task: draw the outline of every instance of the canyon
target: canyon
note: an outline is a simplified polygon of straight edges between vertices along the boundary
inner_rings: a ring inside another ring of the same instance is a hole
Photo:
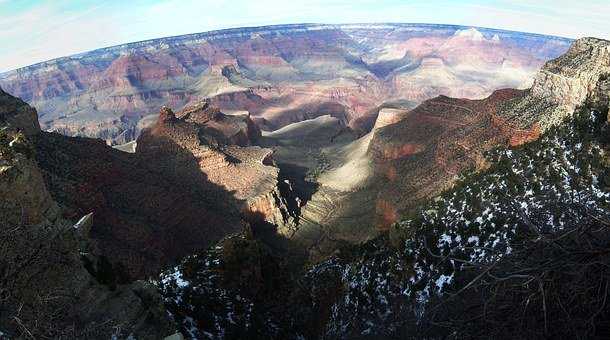
[[[362,134],[371,129],[380,106],[386,103],[398,102],[411,107],[438,95],[482,99],[498,88],[526,88],[531,85],[532,77],[546,60],[559,56],[569,47],[570,39],[498,30],[444,25],[403,24],[351,25],[310,25],[304,24],[224,30],[151,40],[101,49],[34,65],[0,74],[0,86],[7,92],[26,101],[38,109],[42,128],[68,135],[100,138],[113,145],[134,141],[143,128],[153,123],[160,106],[167,106],[175,110],[207,98],[223,112],[248,111],[261,129],[271,131],[292,123],[328,114],[338,118],[346,125]]]
[[[218,337],[367,339],[476,338],[525,339],[585,334],[585,338],[605,338],[610,309],[605,302],[593,304],[573,298],[575,293],[597,301],[608,295],[608,287],[598,288],[608,279],[607,261],[610,190],[609,171],[610,41],[586,37],[576,41],[565,54],[544,64],[530,90],[502,89],[483,99],[473,100],[441,96],[425,101],[413,110],[382,109],[370,134],[343,144],[337,158],[327,157],[317,183],[339,189],[337,182],[376,187],[380,196],[368,195],[369,204],[356,206],[350,211],[361,220],[342,230],[340,219],[328,225],[333,229],[314,251],[322,255],[295,270],[286,260],[291,254],[264,235],[237,234],[205,252],[185,258],[180,265],[161,274],[162,293],[183,334],[195,338],[207,333]],[[299,128],[322,132],[338,124],[329,116],[295,124],[266,135],[284,147],[295,147],[285,139],[294,134],[308,146],[312,141]],[[398,221],[382,225],[378,234],[354,243],[344,241],[376,226],[360,214],[367,209],[380,209],[379,222]],[[354,176],[336,166],[346,153],[354,156],[348,167]],[[363,154],[370,160],[367,167],[358,162]],[[310,202],[323,202],[315,197],[324,190],[317,190]],[[248,284],[242,284],[236,277],[246,277]],[[409,207],[419,201],[418,209]]]
[[[136,334],[170,334],[177,328],[184,334],[194,327],[191,311],[179,311],[172,325],[154,319],[183,307],[173,296],[186,287],[183,280],[225,280],[209,297],[244,309],[248,298],[269,297],[270,315],[284,308],[272,305],[283,298],[293,299],[293,280],[304,271],[326,284],[325,268],[338,268],[379,245],[386,254],[404,222],[468,176],[496,168],[488,155],[499,148],[517,150],[537,141],[583,106],[607,113],[610,66],[610,52],[606,41],[590,38],[577,40],[498,30],[443,25],[381,24],[373,25],[293,25],[235,29],[166,38],[106,48],[27,67],[0,75],[0,220],[0,226],[24,225],[40,237],[44,230],[61,230],[62,237],[53,243],[68,260],[65,267],[44,272],[58,285],[65,284],[78,295],[108,304],[115,310],[132,305],[113,321],[126,321]],[[329,322],[328,300],[315,305],[324,316],[306,322]],[[335,299],[350,289],[334,288],[321,294],[346,309]],[[164,307],[147,280],[163,272],[156,286],[166,300]],[[88,315],[74,322],[75,308],[68,320],[85,331],[90,325]],[[67,270],[79,273],[73,280],[58,280]],[[319,336],[326,324],[318,324],[307,331]],[[107,285],[122,296],[101,293]],[[341,265],[333,262],[337,254],[348,257]],[[232,320],[230,314],[215,316],[223,322]],[[218,282],[199,287],[204,293]]]
[[[528,88],[542,63],[563,53],[572,41],[562,38],[499,30],[443,25],[403,24],[347,25],[312,25],[306,24],[233,29],[151,40],[102,49],[34,65],[0,75],[0,87],[37,107],[42,129],[70,136],[93,137],[152,162],[181,162],[174,153],[185,151],[193,154],[198,165],[175,172],[176,178],[195,178],[188,171],[205,173],[205,179],[232,193],[236,201],[244,201],[250,212],[261,211],[262,220],[278,226],[282,233],[311,249],[313,257],[331,252],[341,242],[358,243],[372,237],[427,198],[449,186],[457,173],[480,163],[481,152],[509,138],[518,139],[523,133],[493,115],[500,103],[520,95],[520,91],[493,91],[503,88]],[[160,137],[174,146],[158,146]],[[166,117],[173,109],[177,112],[176,119]],[[447,97],[469,98],[455,102]],[[196,135],[207,134],[204,143]],[[167,107],[158,118],[160,107]],[[167,150],[160,158],[159,149]]]

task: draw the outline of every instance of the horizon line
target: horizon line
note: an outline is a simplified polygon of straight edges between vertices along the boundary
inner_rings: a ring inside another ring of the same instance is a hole
[[[191,37],[199,35],[212,37],[233,31],[244,30],[249,30],[276,29],[284,27],[327,27],[325,28],[368,25],[370,26],[375,25],[399,26],[403,25],[418,26],[438,26],[450,28],[465,27],[505,33],[516,33],[536,37],[551,37],[557,39],[568,41],[573,41],[577,39],[560,36],[537,33],[469,25],[431,23],[411,22],[373,22],[351,23],[298,23],[278,24],[254,26],[240,26],[197,32],[175,35],[164,36],[155,38],[128,42],[107,46],[97,48],[46,60],[28,65],[5,71],[0,71],[0,79],[12,74],[28,69],[42,66],[64,60],[75,59],[93,53],[104,50],[135,47],[138,45],[166,39],[173,39]]]

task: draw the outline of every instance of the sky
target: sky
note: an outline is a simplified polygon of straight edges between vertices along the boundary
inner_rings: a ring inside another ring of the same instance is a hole
[[[393,22],[454,24],[495,28],[562,36],[572,38],[588,36],[610,39],[610,0],[539,0],[535,1],[513,0],[328,0],[299,1],[295,0],[71,0],[0,0],[0,72],[63,56],[128,42],[234,27],[295,23],[370,23]]]

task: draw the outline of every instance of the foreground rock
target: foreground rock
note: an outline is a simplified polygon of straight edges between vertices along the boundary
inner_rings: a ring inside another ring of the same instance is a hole
[[[24,103],[0,90],[0,241],[2,245],[0,252],[0,296],[0,338],[77,338],[82,339],[136,336],[143,339],[151,339],[174,333],[174,326],[166,318],[166,311],[154,286],[150,282],[138,281],[127,284],[112,267],[106,258],[97,253],[89,233],[92,226],[92,214],[75,224],[62,215],[63,210],[55,200],[58,191],[49,190],[39,163],[39,153],[34,142],[43,137],[39,131],[35,110]]]

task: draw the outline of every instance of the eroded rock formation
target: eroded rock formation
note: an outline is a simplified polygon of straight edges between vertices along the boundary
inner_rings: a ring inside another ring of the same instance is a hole
[[[577,107],[581,106],[588,100],[602,100],[608,96],[606,91],[610,72],[610,41],[593,38],[584,38],[576,41],[565,54],[546,63],[537,75],[528,96],[502,111],[501,114],[513,123],[528,128],[532,127],[535,123],[539,123],[541,131],[558,124]],[[522,112],[529,112],[527,115]]]
[[[478,100],[456,99],[442,96],[429,100],[407,113],[405,118],[396,123],[381,128],[376,131],[369,147],[369,152],[375,165],[375,176],[378,180],[379,189],[377,207],[378,225],[387,226],[395,221],[398,216],[412,209],[425,200],[436,195],[451,184],[460,173],[468,169],[479,170],[485,166],[483,153],[494,146],[513,144],[516,140],[515,136],[522,136],[523,132],[496,118],[496,114],[504,104],[524,96],[526,92],[517,90],[498,90],[486,99]]]
[[[575,42],[567,53],[556,59],[547,62],[536,76],[532,88],[526,91],[506,90],[496,91],[487,99],[476,101],[439,97],[425,102],[410,112],[405,119],[396,124],[382,128],[373,140],[370,148],[376,165],[376,175],[382,174],[389,184],[383,184],[379,195],[378,216],[385,226],[393,219],[386,216],[397,216],[410,210],[410,202],[418,202],[435,195],[454,181],[454,176],[470,168],[477,170],[486,167],[482,152],[498,145],[517,146],[535,140],[545,131],[551,127],[559,124],[579,107],[587,105],[602,111],[607,111],[610,67],[610,42],[588,37]]]
[[[43,63],[0,75],[0,83],[8,92],[29,102],[39,109],[43,128],[66,134],[101,138],[112,144],[121,144],[137,138],[140,122],[163,105],[177,109],[205,98],[212,98],[214,106],[224,112],[248,110],[263,129],[272,130],[300,121],[330,114],[363,133],[370,129],[375,119],[375,108],[387,101],[401,99],[419,103],[442,94],[455,97],[483,98],[498,88],[510,87],[525,88],[530,85],[531,77],[545,61],[564,52],[570,43],[568,39],[505,31],[444,25],[400,24],[353,25],[308,25],[304,24],[226,30],[160,39],[112,47]]]
[[[142,133],[138,140],[136,154],[147,159],[160,159],[167,163],[163,166],[180,178],[194,178],[205,176],[208,181],[224,189],[232,195],[237,207],[244,216],[253,223],[265,221],[278,226],[283,233],[294,224],[294,218],[288,210],[286,201],[279,191],[278,182],[279,169],[273,166],[272,150],[250,145],[260,136],[260,132],[247,115],[225,115],[215,108],[211,108],[206,101],[186,108],[176,114],[168,108],[163,108],[155,125]]]

